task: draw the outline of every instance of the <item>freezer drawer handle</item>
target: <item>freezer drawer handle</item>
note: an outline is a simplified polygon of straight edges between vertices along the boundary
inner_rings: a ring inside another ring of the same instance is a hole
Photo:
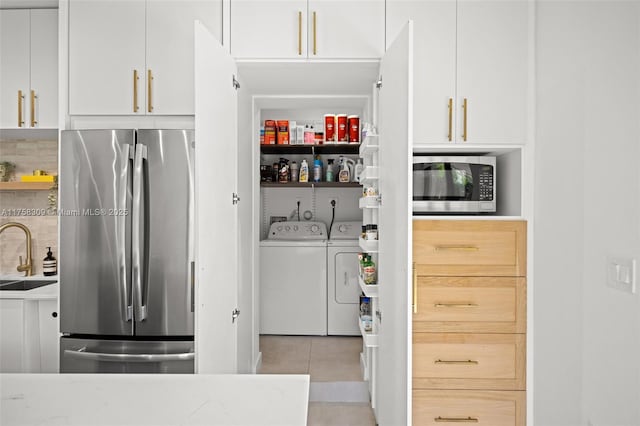
[[[179,361],[190,361],[195,359],[195,354],[192,352],[169,354],[119,354],[105,353],[87,352],[85,347],[78,350],[65,350],[63,355],[75,358],[95,361],[112,362],[156,362]]]

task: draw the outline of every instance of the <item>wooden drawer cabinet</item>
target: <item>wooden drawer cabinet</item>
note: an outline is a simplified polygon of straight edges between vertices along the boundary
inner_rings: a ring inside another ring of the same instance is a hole
[[[413,225],[413,333],[412,337],[413,425],[440,425],[444,423],[467,423],[496,426],[524,426],[526,422],[526,227],[525,221],[500,221],[414,220]]]
[[[418,275],[439,276],[524,276],[526,271],[526,223],[521,221],[414,221],[413,234],[413,252]]]
[[[500,391],[414,390],[413,395],[413,424],[421,426],[440,426],[444,424],[472,424],[482,426],[517,426],[525,424],[525,392],[519,391]]]
[[[441,277],[417,276],[416,298],[417,306],[413,318],[413,330],[420,332],[524,333],[526,329],[526,279],[517,277]]]

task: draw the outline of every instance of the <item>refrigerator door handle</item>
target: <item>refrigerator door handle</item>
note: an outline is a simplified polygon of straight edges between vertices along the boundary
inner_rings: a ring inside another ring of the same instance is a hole
[[[131,167],[134,156],[134,149],[132,145],[127,145],[120,153],[121,172],[119,176],[119,189],[117,202],[116,223],[116,237],[118,244],[118,254],[119,284],[122,290],[123,298],[122,304],[124,320],[129,323],[133,317],[133,308],[131,300],[131,287],[129,284],[129,277],[127,263],[127,244],[126,227],[128,215],[128,188],[130,180]]]
[[[118,354],[110,353],[88,352],[86,350],[86,346],[78,350],[65,350],[63,355],[73,358],[95,361],[110,362],[156,362],[179,361],[190,361],[195,359],[195,355],[194,352],[190,352],[170,354]]]
[[[132,238],[133,297],[135,309],[134,315],[137,322],[143,321],[147,316],[146,306],[143,302],[143,271],[145,263],[143,243],[146,247],[144,232],[143,214],[144,202],[144,161],[147,157],[147,148],[144,144],[137,143],[135,151],[133,185],[133,197]]]

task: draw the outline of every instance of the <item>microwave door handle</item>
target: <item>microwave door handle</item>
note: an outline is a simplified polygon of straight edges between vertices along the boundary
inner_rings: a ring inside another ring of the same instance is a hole
[[[118,177],[118,194],[116,202],[116,238],[118,249],[118,283],[121,289],[123,317],[124,321],[128,322],[132,320],[133,312],[133,308],[131,302],[131,287],[129,284],[129,272],[127,264],[127,221],[129,217],[128,207],[129,185],[131,174],[131,170],[134,154],[133,146],[128,144],[123,146],[120,152],[120,173]]]
[[[132,260],[133,276],[132,280],[133,290],[133,298],[135,309],[134,313],[136,322],[140,322],[146,319],[146,306],[144,306],[142,298],[143,292],[143,269],[145,264],[143,256],[144,247],[141,251],[141,245],[144,244],[144,227],[142,210],[144,207],[143,203],[145,194],[143,194],[144,189],[143,176],[144,159],[147,157],[147,148],[144,144],[137,143],[135,151],[133,183],[133,197],[132,238]]]

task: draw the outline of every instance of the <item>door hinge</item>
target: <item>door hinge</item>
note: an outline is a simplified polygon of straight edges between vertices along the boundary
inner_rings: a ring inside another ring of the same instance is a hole
[[[381,194],[379,194],[376,199],[376,200],[380,206],[382,203],[382,198]]]
[[[235,90],[239,89],[241,87],[239,81],[237,80],[235,75],[233,75],[232,78],[232,84]]]
[[[232,196],[232,204],[235,205],[240,201],[240,198],[237,193],[233,193]]]
[[[376,88],[380,89],[382,86],[382,77],[381,75],[376,83]]]
[[[240,310],[237,308],[232,311],[232,323],[235,323],[236,319],[238,318],[240,314]]]
[[[382,321],[382,314],[381,310],[376,310],[375,314],[381,324]]]

